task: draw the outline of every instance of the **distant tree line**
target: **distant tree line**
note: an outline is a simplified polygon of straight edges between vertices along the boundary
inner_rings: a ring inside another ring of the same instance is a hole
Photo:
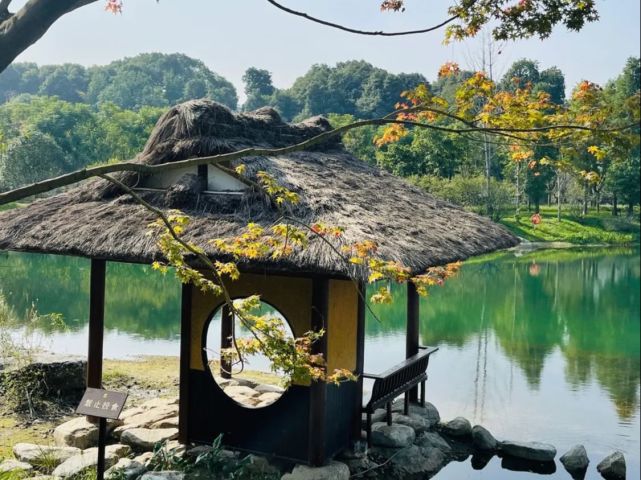
[[[5,102],[21,94],[27,94],[43,96],[54,96],[67,102],[97,105],[103,103],[111,103],[122,108],[136,110],[146,106],[167,107],[194,98],[210,98],[236,110],[238,102],[237,92],[232,83],[207,68],[203,62],[181,54],[148,53],[112,62],[104,66],[86,67],[74,64],[52,65],[39,66],[33,63],[14,63],[0,74],[0,102]]]
[[[13,64],[0,75],[0,189],[18,186],[98,162],[124,160],[132,157],[141,150],[153,126],[166,107],[193,98],[209,98],[238,109],[238,98],[234,86],[200,62],[184,55],[151,53],[117,61],[105,66],[87,68],[72,64],[43,66],[27,63]],[[584,212],[591,205],[612,204],[617,215],[621,204],[630,212],[639,201],[640,163],[638,132],[636,142],[621,145],[598,159],[587,151],[588,139],[585,146],[541,145],[536,152],[536,157],[547,159],[533,167],[512,161],[507,146],[484,140],[480,135],[472,136],[417,129],[397,142],[377,147],[374,140],[382,131],[374,126],[348,132],[344,137],[346,147],[358,157],[400,176],[404,176],[434,194],[496,218],[526,206],[535,211],[544,203],[572,204]],[[275,88],[269,71],[250,67],[243,77],[246,99],[241,109],[247,111],[266,106],[274,106],[285,120],[296,121],[315,115],[326,115],[335,126],[389,114],[404,92],[424,83],[434,93],[455,104],[458,85],[471,77],[474,72],[462,70],[430,82],[421,74],[393,74],[363,61],[346,61],[333,66],[314,65],[288,89]],[[564,74],[557,67],[541,69],[536,61],[523,59],[514,63],[497,84],[499,89],[510,92],[530,85],[535,92],[546,92],[555,104],[571,105],[573,99],[567,99]],[[602,96],[616,114],[623,115],[625,102],[640,89],[640,63],[638,58],[630,58],[619,76],[605,86]],[[581,172],[599,172],[588,179]]]

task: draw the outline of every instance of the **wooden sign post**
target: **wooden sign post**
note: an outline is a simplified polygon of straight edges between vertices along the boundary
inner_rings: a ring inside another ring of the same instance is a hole
[[[107,424],[107,419],[118,419],[122,411],[128,395],[127,393],[116,392],[93,388],[87,388],[77,409],[76,413],[100,419],[99,420],[98,455],[97,468],[97,480],[104,480]]]

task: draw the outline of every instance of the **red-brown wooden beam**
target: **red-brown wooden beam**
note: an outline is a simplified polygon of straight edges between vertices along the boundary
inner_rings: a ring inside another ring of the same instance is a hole
[[[88,341],[87,382],[87,387],[96,388],[102,388],[103,354],[104,328],[105,294],[106,266],[106,260],[91,259],[90,284],[89,326]]]
[[[409,281],[407,288],[407,319],[406,342],[406,358],[413,356],[419,352],[420,338],[420,307],[419,297],[415,285]],[[409,391],[409,400],[413,402],[418,402],[418,386]]]
[[[190,374],[191,342],[192,299],[192,290],[193,288],[191,284],[183,284],[182,289],[181,312],[180,373],[179,396],[179,442],[186,445],[189,441],[189,433],[188,429],[189,417],[189,394],[190,386],[189,382]]]

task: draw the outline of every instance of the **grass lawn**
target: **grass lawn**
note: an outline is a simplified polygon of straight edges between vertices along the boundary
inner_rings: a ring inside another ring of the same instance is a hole
[[[576,244],[601,244],[624,245],[638,243],[640,238],[640,227],[638,209],[633,217],[629,218],[623,214],[618,217],[612,216],[609,208],[603,206],[598,214],[594,208],[584,217],[571,212],[567,207],[562,210],[561,221],[557,221],[556,207],[541,207],[542,223],[534,227],[530,221],[530,213],[523,212],[518,222],[514,216],[503,218],[500,222],[518,236],[530,241],[545,242],[566,242]]]

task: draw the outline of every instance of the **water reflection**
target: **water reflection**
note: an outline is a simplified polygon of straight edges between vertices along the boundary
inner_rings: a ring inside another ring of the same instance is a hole
[[[500,437],[509,436],[518,440],[539,440],[553,443],[562,451],[577,443],[585,443],[594,464],[616,448],[626,453],[630,478],[639,477],[640,343],[640,258],[638,249],[588,249],[584,250],[540,251],[518,257],[508,253],[465,263],[460,275],[422,301],[422,343],[441,347],[429,369],[428,396],[441,410],[445,418],[462,415],[485,425]],[[108,268],[106,318],[108,331],[106,350],[111,356],[141,353],[178,353],[180,286],[171,276],[163,277],[137,265],[110,264]],[[73,331],[67,334],[50,333],[56,342],[75,353],[85,353],[89,266],[86,260],[37,255],[11,254],[0,258],[0,288],[16,312],[25,312],[34,302],[41,313],[62,313]],[[390,305],[371,306],[380,322],[370,315],[367,322],[366,371],[379,372],[403,359],[406,307],[402,288],[396,288],[397,301]],[[506,479],[518,474],[501,470],[500,459],[494,458],[480,473],[473,470],[469,464],[451,464],[439,475],[438,479]],[[552,477],[568,478],[563,469]],[[600,478],[593,471],[586,478]]]

